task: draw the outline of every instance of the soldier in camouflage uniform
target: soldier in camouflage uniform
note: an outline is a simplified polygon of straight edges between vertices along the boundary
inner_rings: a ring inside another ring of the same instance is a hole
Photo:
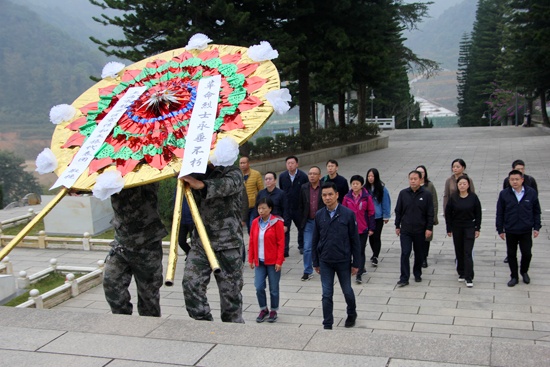
[[[242,229],[243,177],[239,169],[235,166],[210,166],[206,174],[202,176],[184,176],[183,180],[189,183],[191,187],[212,248],[219,262],[221,272],[215,275],[219,290],[222,322],[244,323],[242,316],[243,259],[244,246]],[[213,320],[206,293],[212,271],[196,230],[192,236],[191,248],[185,266],[184,278],[182,283],[186,307],[189,316],[197,320]]]
[[[110,306],[113,314],[132,314],[133,307],[128,287],[133,275],[137,286],[138,299],[137,308],[140,316],[161,316],[159,290],[163,283],[162,266],[162,238],[168,234],[161,221],[158,211],[157,193],[159,184],[154,183],[122,190],[120,193],[112,195],[111,201],[114,212],[114,217],[111,223],[115,229],[115,239],[111,244],[112,248],[106,261],[103,284],[106,299]]]

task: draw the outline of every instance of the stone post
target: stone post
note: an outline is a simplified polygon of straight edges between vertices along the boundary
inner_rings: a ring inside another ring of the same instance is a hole
[[[30,286],[30,280],[27,275],[27,272],[25,271],[20,271],[19,274],[19,276],[16,281],[18,290],[19,289],[24,289]]]
[[[46,247],[46,232],[42,230],[40,230],[38,236],[38,248],[43,249],[47,248]]]
[[[65,283],[67,283],[71,285],[71,297],[73,297],[73,298],[79,295],[79,290],[78,283],[76,282],[74,274],[70,273],[69,272],[66,276],[66,279]]]
[[[83,248],[85,251],[89,251],[91,250],[91,246],[90,242],[91,238],[91,234],[88,232],[84,232],[83,237]]]
[[[42,296],[41,296],[39,291],[37,289],[33,289],[29,292],[30,298],[29,296],[29,300],[33,300],[35,304],[36,309],[43,309],[44,307]]]
[[[9,257],[7,255],[2,261],[3,265],[4,265],[6,270],[6,274],[13,274],[13,264],[9,261]]]

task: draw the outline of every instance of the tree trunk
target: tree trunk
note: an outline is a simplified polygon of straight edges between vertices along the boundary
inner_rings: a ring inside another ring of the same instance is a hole
[[[544,126],[549,126],[550,124],[548,114],[546,108],[546,94],[545,96],[546,91],[543,89],[541,89],[540,94],[540,100],[541,108],[543,123]]]
[[[301,145],[303,150],[306,151],[310,150],[312,145],[311,138],[310,104],[309,81],[309,66],[307,60],[303,60],[298,63],[299,99],[299,121],[301,140]]]
[[[357,109],[358,113],[357,118],[357,123],[360,124],[364,124],[366,121],[366,85],[364,84],[359,84],[357,91]]]
[[[345,100],[346,102],[345,93],[343,92],[339,92],[338,97],[338,116],[339,124],[340,128],[345,128],[346,124],[345,117]]]
[[[332,105],[325,105],[325,128],[334,128],[335,126],[334,109]]]
[[[317,117],[317,112],[316,103],[313,101],[310,102],[310,107],[312,119],[312,123],[313,129],[319,129]]]

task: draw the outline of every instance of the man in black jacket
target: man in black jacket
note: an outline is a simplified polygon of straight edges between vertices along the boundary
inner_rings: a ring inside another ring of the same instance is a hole
[[[333,320],[333,301],[334,279],[336,273],[347,305],[347,317],[344,327],[354,327],[357,316],[355,296],[351,284],[351,276],[357,275],[361,249],[354,212],[338,203],[338,192],[334,183],[325,183],[322,187],[322,197],[325,207],[316,212],[312,243],[313,265],[316,272],[321,275],[322,291],[323,323],[325,329],[332,330]]]
[[[252,218],[253,219],[259,216],[258,211],[258,203],[265,198],[270,198],[273,203],[272,215],[276,215],[283,218],[285,231],[286,232],[291,223],[290,215],[289,214],[286,194],[281,189],[276,187],[276,178],[277,176],[275,172],[269,171],[264,176],[264,182],[265,188],[259,191],[257,196]]]
[[[303,232],[304,236],[303,259],[304,272],[301,280],[306,281],[312,278],[313,274],[312,257],[312,239],[314,231],[314,221],[317,211],[324,206],[321,191],[320,179],[321,173],[320,167],[312,166],[308,172],[308,177],[309,183],[302,184],[300,195],[299,205],[301,216],[301,221],[299,227]]]
[[[534,177],[525,174],[525,164],[523,160],[517,159],[519,160],[515,160],[512,164],[512,169],[520,171],[523,175],[524,180],[523,184],[524,186],[528,186],[532,188],[538,193],[538,188],[537,183]],[[510,186],[509,179],[510,178],[506,177],[503,182],[503,189],[509,188]],[[504,260],[504,263],[508,263],[508,257],[506,256]]]
[[[408,174],[410,187],[402,190],[399,194],[395,210],[395,218],[396,234],[400,237],[401,249],[401,271],[400,280],[396,283],[400,288],[409,284],[410,272],[410,264],[409,260],[411,252],[414,248],[414,261],[413,272],[416,282],[421,282],[423,254],[425,253],[424,245],[425,239],[430,237],[433,229],[434,217],[433,198],[431,193],[422,186],[420,184],[421,173],[417,171],[412,171]]]
[[[511,278],[507,285],[510,287],[517,285],[519,277],[518,270],[517,252],[518,244],[522,255],[519,272],[522,276],[524,283],[529,284],[530,282],[528,271],[532,255],[531,253],[532,243],[531,231],[533,231],[533,237],[537,238],[541,227],[541,210],[537,192],[529,186],[524,185],[524,180],[521,171],[517,170],[512,170],[508,177],[511,188],[507,188],[501,191],[497,203],[496,228],[501,239],[506,240],[507,252],[508,261],[511,273]]]
[[[287,198],[288,208],[287,206],[288,215],[298,229],[298,246],[301,255],[303,252],[303,246],[304,242],[303,237],[303,232],[299,224],[301,220],[301,214],[299,207],[300,190],[302,185],[308,182],[308,177],[306,173],[298,169],[298,158],[295,156],[290,156],[285,159],[287,171],[280,174],[279,179],[279,188],[285,192]],[[287,229],[285,236],[285,257],[289,257],[289,247],[291,223],[290,220],[288,223],[284,222]]]

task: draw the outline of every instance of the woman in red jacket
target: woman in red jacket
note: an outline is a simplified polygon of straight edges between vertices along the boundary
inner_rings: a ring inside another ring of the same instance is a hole
[[[273,207],[273,203],[271,199],[267,197],[261,199],[258,203],[258,209],[259,217],[255,218],[251,225],[249,244],[249,260],[250,268],[255,270],[255,278],[254,282],[258,301],[261,310],[256,320],[259,324],[267,318],[267,322],[275,322],[278,316],[277,313],[279,305],[279,284],[281,273],[281,268],[284,261],[285,236],[284,229],[284,220],[280,217],[271,214]],[[269,281],[271,313],[267,306],[266,287],[266,277]]]
[[[371,196],[363,186],[365,181],[361,175],[353,175],[350,180],[351,190],[345,196],[341,204],[350,209],[355,213],[361,248],[360,268],[356,276],[356,283],[362,283],[362,275],[367,272],[365,268],[366,258],[365,252],[366,248],[366,244],[368,237],[374,233],[375,227],[375,208]]]

